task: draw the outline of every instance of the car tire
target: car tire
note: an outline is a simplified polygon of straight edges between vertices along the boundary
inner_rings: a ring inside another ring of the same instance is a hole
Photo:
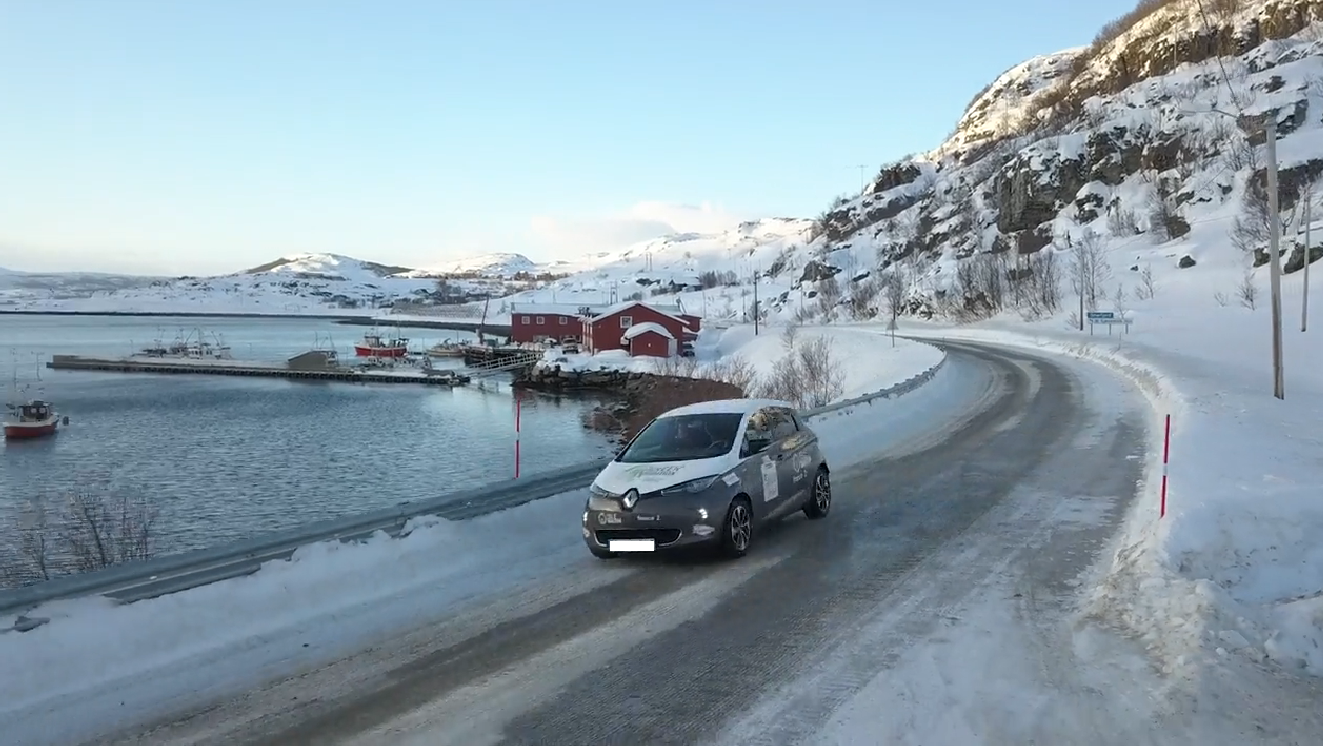
[[[596,558],[604,560],[614,559],[618,557],[617,553],[591,546],[589,546],[590,553]]]
[[[810,519],[821,519],[826,517],[831,509],[832,499],[830,478],[828,470],[824,467],[819,467],[814,479],[809,498],[803,509],[804,514]]]
[[[732,500],[722,525],[722,531],[719,549],[720,554],[728,558],[737,558],[745,556],[748,552],[753,538],[753,517],[751,503],[746,496],[740,495]]]

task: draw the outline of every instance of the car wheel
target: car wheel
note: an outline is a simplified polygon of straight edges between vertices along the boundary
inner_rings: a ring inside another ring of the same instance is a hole
[[[728,557],[735,558],[746,556],[751,545],[753,530],[753,518],[750,500],[743,496],[738,496],[731,502],[723,525],[722,538],[720,548],[722,554]]]
[[[830,511],[832,498],[829,473],[826,468],[820,467],[815,476],[809,500],[802,510],[809,519],[820,519],[826,517]]]
[[[591,546],[589,546],[590,553],[595,557],[599,559],[613,559],[619,556],[617,553]]]

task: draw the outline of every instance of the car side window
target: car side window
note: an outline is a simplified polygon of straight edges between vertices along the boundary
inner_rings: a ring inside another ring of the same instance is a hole
[[[773,429],[774,420],[769,409],[762,409],[757,411],[749,418],[741,448],[741,456],[746,457],[760,453],[768,447],[774,438]]]
[[[774,414],[772,433],[773,439],[777,441],[792,437],[797,433],[797,429],[793,413],[786,409],[777,408],[770,411]]]

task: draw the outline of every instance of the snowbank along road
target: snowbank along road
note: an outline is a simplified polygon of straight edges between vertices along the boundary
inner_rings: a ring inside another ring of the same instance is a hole
[[[585,555],[581,566],[317,670],[119,740],[137,744],[539,744],[1025,744],[1316,743],[1323,730],[1315,685],[1239,660],[1235,673],[1182,682],[1160,681],[1136,645],[1092,625],[1076,613],[1076,594],[1108,556],[1112,537],[1134,494],[1149,437],[1143,400],[1085,364],[1067,364],[975,344],[950,344],[948,361],[981,382],[970,406],[864,464],[836,471],[834,513],[822,522],[791,519],[759,536],[749,557],[732,562],[655,558],[601,562]],[[565,541],[580,540],[571,517]]]

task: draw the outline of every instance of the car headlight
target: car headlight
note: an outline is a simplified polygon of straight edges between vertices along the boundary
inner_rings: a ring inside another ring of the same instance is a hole
[[[687,494],[692,494],[701,492],[707,490],[715,482],[719,475],[714,475],[680,483],[660,490],[660,494],[664,495]]]
[[[595,482],[589,487],[590,494],[596,497],[608,498],[613,496],[611,493],[598,486]]]

